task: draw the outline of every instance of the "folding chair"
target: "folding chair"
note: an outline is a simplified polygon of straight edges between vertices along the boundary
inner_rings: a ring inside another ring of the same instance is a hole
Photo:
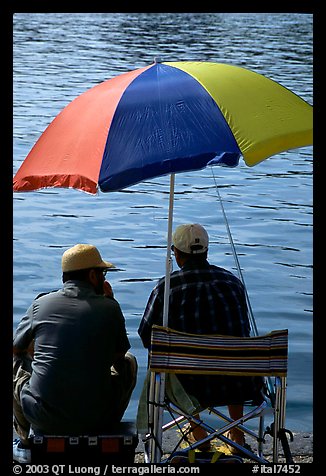
[[[265,434],[270,434],[272,438],[273,454],[273,462],[277,464],[279,455],[279,442],[285,433],[286,380],[287,372],[288,330],[276,330],[264,336],[252,337],[237,337],[217,335],[197,335],[180,332],[167,327],[153,326],[149,359],[150,379],[148,401],[148,432],[144,440],[145,452],[145,462],[158,463],[169,463],[175,452],[186,454],[191,449],[196,449],[206,442],[216,438],[242,452],[244,456],[260,463],[270,463],[263,455],[263,446]],[[207,407],[209,414],[217,417],[221,426],[214,427],[190,413],[185,412],[178,404],[173,403],[166,397],[165,386],[165,377],[169,374],[198,374],[244,376],[262,376],[267,384],[260,403],[244,413],[242,418],[234,421],[215,407]],[[194,422],[206,430],[209,435],[186,448],[180,449],[180,445],[184,438],[183,434],[170,456],[162,460],[162,434],[167,430],[180,425],[183,421]],[[228,438],[225,433],[235,427],[257,440],[257,451],[251,450],[239,445]],[[258,429],[254,431],[243,423],[258,417]],[[264,427],[264,416],[268,413],[272,415],[271,427]],[[163,411],[168,411],[172,417],[171,421],[163,425]],[[273,391],[272,377],[276,391]]]

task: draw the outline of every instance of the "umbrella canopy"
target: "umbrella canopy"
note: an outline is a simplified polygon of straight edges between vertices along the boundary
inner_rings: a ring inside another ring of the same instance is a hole
[[[123,74],[99,84],[77,97],[55,118],[38,140],[14,177],[14,191],[26,191],[49,187],[68,187],[94,193],[99,189],[105,192],[119,190],[144,180],[161,175],[204,168],[208,165],[218,164],[236,166],[242,155],[247,165],[251,166],[279,152],[312,144],[312,106],[296,95],[276,82],[261,75],[241,67],[209,62],[156,62],[151,65]]]

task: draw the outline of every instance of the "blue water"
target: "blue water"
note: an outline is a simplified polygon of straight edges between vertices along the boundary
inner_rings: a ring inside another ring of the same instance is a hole
[[[41,133],[60,110],[79,94],[94,85],[119,73],[147,65],[158,55],[164,60],[201,60],[232,63],[252,69],[280,82],[312,104],[312,14],[238,14],[134,13],[26,14],[14,14],[14,155],[13,168],[15,172]],[[287,418],[287,425],[291,430],[312,431],[312,399],[312,148],[308,147],[279,154],[252,168],[241,165],[235,169],[213,168],[230,226],[259,332],[264,333],[273,329],[288,328],[290,339]],[[149,294],[159,277],[164,274],[169,182],[168,177],[161,177],[129,188],[123,191],[93,196],[74,190],[48,189],[36,192],[14,194],[14,328],[36,294],[61,287],[60,259],[63,251],[77,242],[89,242],[98,246],[104,258],[115,263],[119,270],[108,276],[124,313],[132,349],[139,362],[138,383],[125,417],[134,418],[146,368],[147,357],[136,332]],[[174,224],[198,221],[206,227],[210,236],[209,261],[237,272],[217,196],[211,168],[177,175],[174,208]]]

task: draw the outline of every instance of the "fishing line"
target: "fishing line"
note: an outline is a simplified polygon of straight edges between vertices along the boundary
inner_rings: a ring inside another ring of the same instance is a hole
[[[241,269],[239,261],[232,236],[230,228],[220,193],[218,187],[215,175],[214,174],[213,167],[211,167],[212,174],[214,179],[216,192],[218,197],[224,219],[230,243],[233,255],[236,265],[239,277],[244,286],[245,293],[248,310],[249,319],[254,336],[258,336],[259,335],[252,309],[247,290]],[[273,408],[274,406],[274,394],[273,385],[270,377],[267,377],[266,380],[267,385]]]
[[[211,168],[213,177],[215,184],[215,189],[218,197],[222,212],[229,239],[234,259],[239,277],[244,287],[247,304],[250,323],[251,323],[251,327],[255,336],[258,336],[258,331],[254,317],[252,309],[247,290],[244,279],[241,269],[238,257],[231,232],[227,217],[225,211],[221,196],[218,187],[215,175],[212,166]]]

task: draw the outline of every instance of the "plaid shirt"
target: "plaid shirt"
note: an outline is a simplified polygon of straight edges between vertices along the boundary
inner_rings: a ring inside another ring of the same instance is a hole
[[[210,264],[205,260],[199,263],[190,260],[178,271],[172,272],[170,280],[170,298],[168,326],[176,330],[197,334],[215,334],[242,336],[249,336],[250,328],[248,318],[245,294],[243,285],[237,277],[227,270]],[[164,288],[165,278],[161,278],[150,295],[138,332],[146,349],[150,344],[151,328],[153,324],[162,325],[163,321]]]
[[[244,287],[240,280],[230,272],[224,269],[210,264],[205,260],[199,262],[188,260],[181,270],[171,273],[170,290],[169,321],[168,326],[176,330],[197,334],[216,334],[240,336],[249,336],[250,331]],[[262,385],[262,379],[255,377],[241,377],[201,375],[190,375],[177,375],[180,381],[187,392],[198,400],[204,409],[208,406],[243,403],[250,400],[261,401],[260,389]],[[150,296],[138,332],[146,349],[150,346],[151,328],[153,324],[162,325],[163,317],[164,285],[165,278],[161,278]]]
[[[205,260],[199,262],[194,260],[190,260],[178,271],[171,273],[170,286],[169,319],[168,326],[176,330],[197,334],[216,334],[240,336],[249,336],[250,331],[244,287],[240,280],[230,272],[222,268],[210,264]],[[180,381],[188,394],[196,398],[200,403],[202,407],[231,404],[240,404],[247,401],[261,402],[261,388],[263,384],[263,379],[259,377],[236,377],[220,375],[216,376],[208,375],[177,375]],[[162,325],[163,317],[164,285],[165,279],[161,278],[150,295],[138,332],[146,349],[150,346],[151,328],[153,324]]]

